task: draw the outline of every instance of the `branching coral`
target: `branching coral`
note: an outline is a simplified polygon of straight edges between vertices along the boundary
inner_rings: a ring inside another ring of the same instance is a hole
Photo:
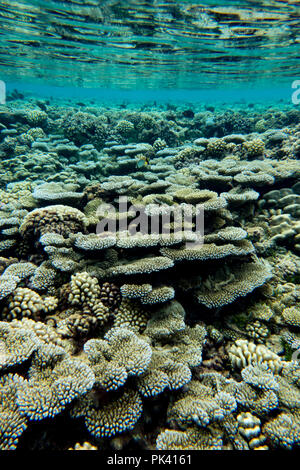
[[[30,357],[35,350],[39,347],[40,343],[36,335],[32,331],[4,322],[0,322],[0,342],[1,346],[0,361],[0,369],[5,369],[11,366],[22,363]]]
[[[70,233],[84,232],[86,221],[84,214],[79,210],[72,207],[61,205],[54,205],[40,209],[36,209],[29,213],[24,219],[20,227],[20,235],[26,240],[38,240],[43,235],[47,233],[54,233],[62,235],[64,237],[68,237]]]
[[[300,427],[299,423],[293,416],[289,414],[282,413],[266,423],[263,428],[263,431],[272,444],[280,448],[288,449],[292,449],[300,444]]]
[[[97,394],[90,394],[83,397],[76,403],[71,412],[71,416],[75,418],[84,417],[85,424],[90,433],[97,438],[104,437],[111,437],[115,435],[132,429],[142,414],[142,401],[138,393],[131,390],[124,389],[120,396],[114,397],[106,404],[97,403]]]
[[[88,273],[84,272],[83,273],[79,273],[72,276],[70,286],[71,291],[69,295],[69,301],[72,305],[76,306],[80,306],[82,309],[82,313],[90,315],[95,316],[100,323],[104,323],[108,318],[110,314],[110,309],[101,302],[100,297],[100,293],[101,291],[97,279],[91,276]]]
[[[271,351],[267,349],[264,345],[258,345],[258,346],[253,343],[241,339],[236,341],[228,350],[229,357],[233,366],[238,368],[242,368],[248,365],[254,365],[265,364],[275,373],[281,370],[284,364],[280,357]]]
[[[214,436],[210,433],[201,431],[193,428],[182,431],[166,430],[160,433],[157,439],[156,444],[156,448],[159,450],[222,450],[222,439]]]
[[[18,388],[22,386],[24,379],[16,374],[8,374],[0,378],[0,450],[14,450],[17,446],[19,438],[27,427],[27,419],[21,413],[16,402],[16,396]]]
[[[265,114],[257,107],[250,112],[223,113],[194,105],[188,110],[170,105],[157,111],[133,111],[124,104],[117,109],[77,103],[72,109],[39,100],[39,110],[24,99],[20,112],[12,102],[0,112],[0,170],[3,185],[0,208],[0,298],[1,305],[0,340],[0,448],[7,449],[25,446],[43,447],[49,435],[56,448],[81,448],[88,430],[94,438],[91,445],[107,449],[149,447],[161,450],[290,449],[299,445],[299,365],[295,359],[300,342],[298,301],[299,201],[299,165],[295,159],[299,140],[299,112],[268,110]],[[50,419],[55,431],[63,419],[66,428],[74,422],[74,434],[58,437],[48,430]]]
[[[147,368],[150,362],[152,354],[152,350],[148,343],[139,338],[136,334],[129,330],[122,328],[113,328],[105,336],[106,341],[100,340],[90,340],[85,344],[84,349],[87,354],[96,378],[95,385],[106,390],[115,390],[125,383],[128,377],[141,375]]]
[[[270,267],[264,263],[253,262],[229,269],[225,266],[223,269],[221,268],[215,273],[205,279],[200,288],[195,290],[195,294],[198,302],[203,304],[210,308],[214,308],[221,307],[227,304],[234,302],[237,298],[245,296],[265,283],[272,276]]]
[[[17,390],[17,403],[21,413],[27,416],[32,420],[39,420],[48,417],[53,417],[62,411],[66,406],[69,403],[92,388],[95,378],[93,372],[87,365],[80,361],[69,358],[64,350],[58,346],[44,345],[38,348],[32,361],[32,364],[28,372],[28,380],[23,382],[22,386]]]

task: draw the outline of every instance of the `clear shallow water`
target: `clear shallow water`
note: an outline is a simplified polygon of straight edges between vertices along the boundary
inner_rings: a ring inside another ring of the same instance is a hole
[[[198,2],[162,0],[142,1],[138,0],[118,1],[81,0],[73,1],[4,0],[0,3],[0,79],[55,85],[99,88],[146,89],[201,89],[261,87],[290,87],[291,82],[299,73],[299,2],[293,1],[208,1]]]
[[[131,104],[147,104],[151,106],[157,107],[161,104],[163,106],[167,103],[179,104],[192,107],[202,105],[213,105],[223,107],[225,106],[234,109],[237,107],[262,106],[266,107],[273,106],[292,105],[292,95],[294,91],[288,83],[286,87],[271,87],[235,88],[219,89],[215,88],[199,89],[131,89],[86,88],[71,86],[51,86],[38,83],[31,84],[20,81],[8,82],[6,84],[7,95],[12,94],[16,90],[27,98],[37,98],[48,99],[52,97],[58,103],[69,105],[70,102],[87,103],[126,105]]]

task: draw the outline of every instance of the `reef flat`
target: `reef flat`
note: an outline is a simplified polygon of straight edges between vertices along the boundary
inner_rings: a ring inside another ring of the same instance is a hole
[[[0,109],[0,406],[0,449],[95,450],[206,450],[293,449],[300,444],[300,315],[299,304],[300,200],[300,110],[295,106],[227,108],[208,106],[159,105],[130,106],[125,103],[111,107],[90,103],[56,103],[49,100],[25,98],[14,92]],[[165,218],[169,234],[137,231],[140,221]],[[188,211],[188,221],[174,218],[174,210]],[[201,211],[203,232],[199,244],[197,220]],[[98,233],[105,220],[111,231]],[[137,230],[131,233],[124,221]]]

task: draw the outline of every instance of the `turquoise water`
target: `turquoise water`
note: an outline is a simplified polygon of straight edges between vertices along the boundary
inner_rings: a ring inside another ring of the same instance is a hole
[[[89,0],[67,1],[20,1],[4,0],[0,6],[0,75],[3,80],[67,87],[71,86],[97,88],[134,90],[139,89],[225,89],[257,87],[267,88],[288,87],[299,72],[299,3],[295,1],[268,0],[260,1],[245,0],[235,1],[165,1],[151,0],[107,1]]]
[[[53,96],[58,101],[80,101],[93,102],[106,103],[111,102],[120,103],[124,102],[133,103],[154,103],[179,102],[192,106],[207,103],[223,105],[234,107],[243,105],[247,106],[248,103],[254,103],[268,105],[278,104],[279,106],[283,103],[290,104],[292,100],[292,95],[295,90],[291,88],[291,82],[285,87],[276,87],[228,88],[219,89],[211,88],[190,90],[192,89],[136,89],[86,88],[67,86],[51,86],[44,84],[30,84],[23,80],[14,82],[6,81],[6,89],[7,93],[11,93],[15,88],[29,96],[33,96],[39,98],[45,98]]]

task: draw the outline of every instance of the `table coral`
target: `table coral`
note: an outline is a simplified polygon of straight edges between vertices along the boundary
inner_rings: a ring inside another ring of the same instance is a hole
[[[0,331],[1,353],[0,369],[5,369],[14,365],[19,364],[27,360],[39,346],[40,343],[37,337],[33,332],[21,327],[16,327],[16,326],[6,322],[0,322]]]
[[[113,397],[107,404],[97,405],[97,397],[93,397],[92,395],[87,395],[83,397],[76,403],[71,412],[71,416],[75,418],[84,417],[85,424],[90,433],[97,438],[102,437],[111,437],[115,435],[132,429],[141,416],[142,412],[142,401],[138,393],[131,390],[124,390],[119,397]]]
[[[66,406],[69,403],[92,388],[95,379],[92,370],[84,363],[75,359],[69,358],[63,348],[57,346],[44,344],[37,349],[28,372],[28,378],[17,391],[17,403],[21,413],[25,415],[31,420],[38,420],[54,416],[61,412]]]
[[[93,436],[92,446],[102,450],[152,448],[163,450],[291,449],[299,446],[299,365],[296,360],[300,342],[298,310],[299,193],[299,164],[296,159],[299,140],[299,112],[295,109],[284,112],[254,110],[243,113],[229,113],[192,106],[190,110],[169,105],[154,112],[150,105],[140,111],[124,105],[118,109],[79,104],[74,107],[42,102],[37,106],[23,98],[21,111],[13,100],[0,112],[0,172],[2,181],[0,212],[0,390],[1,448],[43,447],[46,443],[62,449],[87,447],[87,431]],[[149,159],[149,165],[137,166],[140,155]],[[63,419],[63,436],[56,432]]]
[[[156,444],[156,448],[161,451],[164,450],[184,450],[222,450],[222,439],[214,436],[210,433],[203,433],[203,432],[193,428],[183,431],[166,430],[161,432],[157,438]]]
[[[131,331],[124,328],[112,328],[105,336],[105,340],[89,340],[84,346],[84,350],[88,357],[96,378],[95,385],[106,390],[115,390],[125,383],[128,377],[141,375],[147,368],[151,360],[152,352],[150,345]]]

